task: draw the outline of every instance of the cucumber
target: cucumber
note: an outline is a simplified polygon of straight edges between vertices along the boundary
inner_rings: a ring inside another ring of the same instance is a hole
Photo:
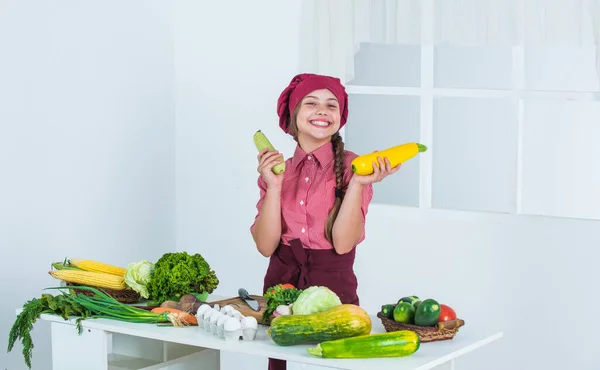
[[[385,304],[381,306],[381,314],[388,318],[393,319],[393,313],[396,306],[397,305],[391,304]]]
[[[409,296],[399,299],[397,303],[404,302],[410,303],[413,307],[417,308],[415,307],[415,303],[420,301],[419,297],[412,295],[414,296]]]
[[[412,324],[414,321],[415,309],[411,303],[405,302],[400,302],[395,308],[393,312],[393,317],[394,321],[408,324]]]
[[[256,147],[259,152],[268,147],[269,152],[275,151],[275,148],[261,130],[259,130],[253,135],[253,140]],[[282,174],[285,170],[285,161],[274,165],[271,171],[276,174]]]
[[[326,358],[351,358],[355,359],[364,358],[402,357],[411,355],[419,349],[420,345],[420,338],[414,331],[404,330],[358,336],[350,338],[343,338],[335,340],[325,341],[316,345],[316,347],[307,348],[307,352],[311,355]]]
[[[435,326],[439,319],[441,313],[441,309],[440,305],[436,300],[432,299],[425,299],[419,305],[415,311],[414,323],[419,326]]]
[[[420,298],[418,296],[412,295],[413,296],[409,296],[401,298],[398,302],[398,303],[402,302],[406,302],[412,304],[412,305],[415,309],[416,310],[418,306],[421,302]]]

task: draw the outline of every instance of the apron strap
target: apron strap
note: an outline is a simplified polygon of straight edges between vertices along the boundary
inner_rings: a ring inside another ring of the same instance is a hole
[[[294,239],[290,241],[290,249],[294,257],[295,261],[297,265],[297,269],[292,269],[286,273],[283,279],[286,281],[290,280],[292,276],[299,272],[298,280],[296,288],[302,289],[307,286],[308,282],[308,270],[307,261],[308,263],[307,253],[304,249],[302,244],[299,239]]]

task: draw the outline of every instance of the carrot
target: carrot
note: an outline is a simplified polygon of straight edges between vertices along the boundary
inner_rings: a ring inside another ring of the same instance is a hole
[[[165,313],[170,313],[170,321],[176,320],[188,325],[196,325],[198,324],[196,316],[182,310],[177,309],[173,308],[163,307],[156,307],[151,310],[152,313],[156,313],[160,314]]]

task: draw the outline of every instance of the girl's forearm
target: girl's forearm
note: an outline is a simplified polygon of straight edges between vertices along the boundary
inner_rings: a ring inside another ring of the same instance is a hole
[[[261,208],[259,216],[256,221],[252,235],[258,250],[263,256],[270,257],[275,251],[279,244],[281,236],[281,188],[276,189],[267,189],[264,201]]]
[[[353,181],[350,181],[332,231],[333,244],[335,249],[338,254],[344,254],[350,252],[356,245],[362,236],[363,230],[363,224],[361,207],[363,186]]]

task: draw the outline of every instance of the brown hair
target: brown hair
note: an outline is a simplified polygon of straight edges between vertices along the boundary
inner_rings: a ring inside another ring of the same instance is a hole
[[[328,216],[325,227],[325,238],[333,245],[332,229],[340,209],[343,196],[342,191],[344,184],[344,165],[344,143],[341,136],[336,132],[331,139],[334,157],[334,163],[333,168],[336,178],[335,202]],[[298,138],[297,115],[300,105],[298,104],[291,115],[290,126],[290,133],[295,141],[298,142]]]

